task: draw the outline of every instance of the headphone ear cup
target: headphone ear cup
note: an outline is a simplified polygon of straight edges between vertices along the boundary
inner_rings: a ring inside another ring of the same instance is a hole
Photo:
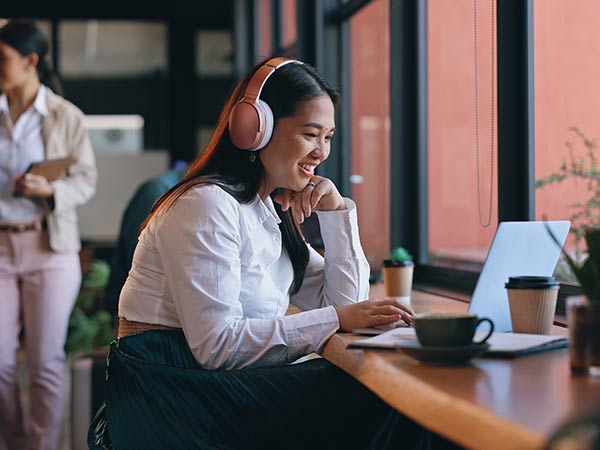
[[[240,100],[232,109],[230,114],[228,127],[231,140],[235,147],[242,150],[255,150],[255,147],[261,142],[263,133],[259,133],[262,112],[257,103]]]
[[[259,99],[258,102],[258,106],[259,112],[263,117],[264,130],[261,136],[261,142],[252,150],[259,150],[265,147],[269,142],[272,136],[274,125],[274,118],[273,113],[271,109],[267,103]]]

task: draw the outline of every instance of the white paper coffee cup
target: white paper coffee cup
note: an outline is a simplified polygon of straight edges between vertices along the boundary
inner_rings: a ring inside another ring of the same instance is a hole
[[[386,296],[391,297],[404,297],[410,299],[412,288],[414,265],[412,262],[408,261],[401,265],[395,266],[386,266],[382,267],[382,272],[385,291]]]
[[[512,325],[513,332],[518,333],[541,334],[551,334],[555,312],[559,286],[558,282],[552,277],[530,276],[518,276],[516,277],[510,277],[508,283],[504,284],[507,289]]]

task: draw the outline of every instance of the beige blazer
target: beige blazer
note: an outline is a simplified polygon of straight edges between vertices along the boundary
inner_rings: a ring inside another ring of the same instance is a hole
[[[42,125],[43,140],[47,159],[53,159],[71,156],[76,160],[70,167],[67,176],[51,183],[54,190],[53,206],[48,203],[46,217],[51,248],[56,252],[79,251],[81,245],[76,208],[90,200],[96,192],[97,174],[95,159],[90,140],[83,123],[83,113],[71,103],[47,89],[47,102],[48,114],[44,119]]]

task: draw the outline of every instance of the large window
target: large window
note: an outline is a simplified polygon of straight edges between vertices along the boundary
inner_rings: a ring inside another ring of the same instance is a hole
[[[495,83],[495,32],[492,0],[476,2],[477,11],[472,0],[429,0],[428,5],[428,170],[428,239],[429,261],[433,264],[449,265],[453,267],[480,267],[486,255],[497,226],[497,164]]]
[[[600,100],[600,28],[597,21],[600,16],[600,3],[594,0],[574,0],[570,2],[544,1],[534,1],[535,109],[535,173],[538,186],[536,190],[536,219],[572,219],[572,234],[566,246],[572,254],[585,249],[583,242],[578,240],[575,233],[582,231],[585,226],[600,224],[600,183],[596,144],[600,136],[597,107]],[[556,274],[566,280],[573,279],[562,262]]]
[[[372,268],[378,269],[390,250],[390,104],[389,74],[390,70],[389,56],[390,50],[389,15],[389,0],[375,0],[350,18],[351,78],[351,194],[357,205],[359,213],[359,223],[364,250]]]

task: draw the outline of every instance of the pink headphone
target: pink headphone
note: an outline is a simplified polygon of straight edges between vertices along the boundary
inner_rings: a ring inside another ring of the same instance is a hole
[[[303,64],[300,61],[279,57],[270,59],[256,71],[248,83],[242,98],[234,106],[230,114],[228,126],[231,140],[236,147],[243,150],[259,150],[266,146],[272,135],[274,123],[273,113],[268,104],[259,98],[263,87],[267,80],[278,68],[291,63]]]

